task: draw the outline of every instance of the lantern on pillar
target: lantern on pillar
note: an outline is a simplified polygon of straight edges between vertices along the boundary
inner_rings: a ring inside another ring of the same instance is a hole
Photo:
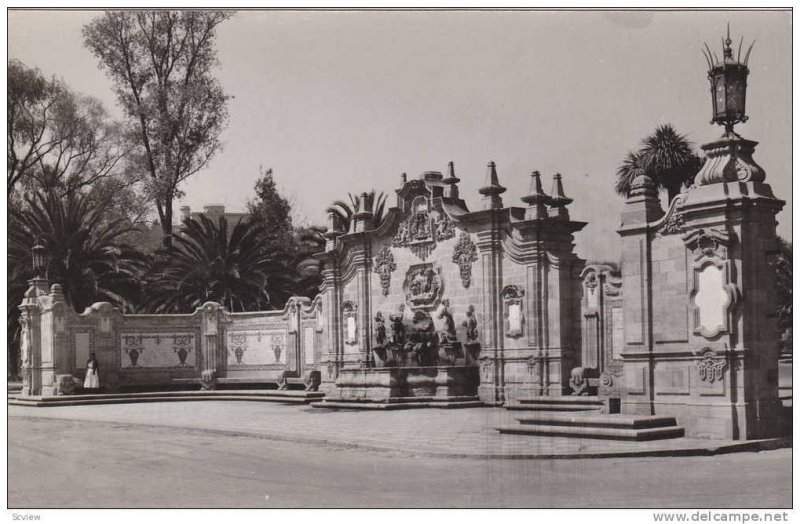
[[[743,60],[741,54],[743,38],[740,40],[736,59],[733,58],[732,42],[728,25],[727,37],[723,42],[723,59],[719,60],[716,54],[705,43],[704,55],[709,66],[708,75],[710,83],[712,98],[712,123],[725,126],[726,135],[732,133],[735,123],[746,122],[748,118],[745,113],[747,78],[749,73],[748,62],[754,42],[749,46]]]
[[[40,242],[38,236],[36,242],[31,251],[32,255],[32,262],[34,273],[37,278],[41,278],[46,270],[48,261],[47,258],[46,249]]]

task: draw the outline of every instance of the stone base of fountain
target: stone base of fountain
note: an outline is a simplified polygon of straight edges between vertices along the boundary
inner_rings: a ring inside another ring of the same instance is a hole
[[[474,366],[433,366],[415,367],[402,367],[346,368],[340,370],[335,388],[326,394],[325,401],[316,403],[315,407],[368,407],[381,409],[407,407],[470,407],[482,405],[477,396],[479,380],[478,368]]]

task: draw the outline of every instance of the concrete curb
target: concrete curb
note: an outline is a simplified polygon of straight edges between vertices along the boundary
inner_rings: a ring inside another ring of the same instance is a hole
[[[743,452],[757,452],[792,447],[792,436],[719,445],[697,446],[675,449],[632,450],[628,451],[616,450],[607,452],[561,453],[455,453],[414,449],[402,449],[365,443],[275,433],[231,430],[162,424],[110,421],[90,421],[94,424],[128,425],[132,426],[170,429],[199,434],[240,437],[246,437],[264,440],[336,447],[342,449],[371,451],[411,457],[419,457],[465,459],[518,459],[533,460],[618,458],[709,456]],[[84,420],[63,417],[44,417],[32,415],[9,415],[9,419],[50,420],[85,422]]]

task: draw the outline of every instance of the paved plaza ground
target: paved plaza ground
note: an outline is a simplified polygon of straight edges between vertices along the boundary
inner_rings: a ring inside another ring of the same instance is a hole
[[[512,421],[515,414],[495,407],[457,410],[337,411],[271,403],[209,401],[35,408],[9,405],[9,506],[13,508],[76,507],[765,507],[791,506],[791,449],[692,457],[573,459],[549,459],[542,456],[620,449],[644,449],[655,444],[500,435],[492,428]],[[692,445],[691,439],[675,439],[671,445]],[[507,459],[539,456],[539,460]]]

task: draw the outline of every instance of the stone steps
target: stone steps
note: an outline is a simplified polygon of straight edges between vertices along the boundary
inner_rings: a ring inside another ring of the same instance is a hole
[[[542,396],[540,397],[522,398],[511,404],[504,406],[509,410],[547,412],[599,412],[604,409],[604,402],[597,397],[579,396]]]
[[[324,398],[324,393],[320,392],[283,390],[214,390],[210,391],[173,391],[151,392],[97,394],[29,397],[19,396],[9,397],[8,404],[15,405],[44,407],[128,403],[182,401],[227,400],[296,403],[306,404]]]
[[[617,427],[635,429],[661,427],[673,427],[677,425],[675,418],[671,416],[647,416],[625,415],[577,415],[566,413],[544,413],[530,416],[520,416],[515,419],[522,424],[597,427]]]
[[[670,416],[651,416],[592,414],[553,413],[540,413],[516,418],[521,425],[496,428],[500,433],[562,437],[641,441],[684,437],[684,428],[677,425],[675,418]]]
[[[380,400],[360,400],[328,399],[312,402],[311,406],[317,408],[346,409],[371,410],[389,410],[423,408],[448,408],[446,409],[480,407],[485,405],[477,397],[467,396],[437,398],[433,397],[399,397]]]
[[[525,424],[520,426],[496,428],[500,433],[560,437],[584,438],[618,440],[642,441],[675,438],[684,437],[684,427],[664,427],[633,429],[629,428],[562,426]]]

